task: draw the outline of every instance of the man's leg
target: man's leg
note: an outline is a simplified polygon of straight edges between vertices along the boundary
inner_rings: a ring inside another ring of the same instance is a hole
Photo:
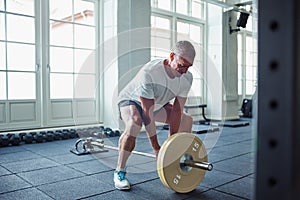
[[[123,121],[125,125],[125,129],[119,140],[119,153],[118,164],[116,169],[117,171],[122,169],[125,167],[127,160],[135,146],[136,137],[137,137],[141,129],[142,125],[142,119],[138,110],[135,105],[128,105],[130,106],[125,106],[120,108],[121,116]]]
[[[156,121],[168,124],[171,126],[173,125],[171,124],[170,123],[170,115],[172,108],[172,104],[166,104],[164,107],[159,110],[160,111],[155,112],[154,117],[155,121]],[[193,120],[191,116],[183,112],[182,115],[180,124],[178,132],[186,132],[190,133],[192,132],[192,128]]]
[[[119,154],[118,161],[116,169],[114,173],[114,179],[115,187],[118,189],[122,190],[126,190],[130,189],[130,184],[126,177],[125,178],[126,173],[125,169],[126,163],[131,153],[135,146],[135,144],[136,138],[139,133],[141,129],[142,123],[142,119],[140,114],[138,110],[135,105],[127,105],[129,106],[120,107],[120,110],[121,116],[125,124],[125,129],[119,140]]]

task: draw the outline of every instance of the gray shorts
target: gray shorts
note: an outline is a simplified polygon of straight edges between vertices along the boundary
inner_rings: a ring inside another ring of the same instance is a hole
[[[119,114],[121,121],[122,119],[120,109],[122,107],[128,106],[130,105],[134,105],[138,110],[140,114],[142,119],[143,119],[143,112],[140,102],[139,102],[132,100],[123,100],[118,103],[119,110]]]
[[[123,100],[118,103],[119,111],[119,116],[122,121],[122,119],[120,109],[120,107],[126,107],[124,106],[134,105],[138,110],[140,114],[143,121],[144,121],[143,118],[143,111],[141,105],[141,103],[137,101],[131,100]],[[154,112],[154,115],[160,111],[161,110],[158,110]],[[163,108],[169,104],[171,103],[167,103],[161,108]]]

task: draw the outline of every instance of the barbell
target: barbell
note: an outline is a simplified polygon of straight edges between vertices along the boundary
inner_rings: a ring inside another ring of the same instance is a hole
[[[207,152],[203,143],[198,137],[190,133],[176,133],[165,140],[159,152],[157,159],[157,171],[161,181],[165,186],[179,193],[187,193],[195,189],[202,181],[205,175],[206,171],[210,171],[213,169],[213,165],[208,162]],[[71,152],[80,155],[90,153],[107,152],[107,149],[119,150],[118,147],[110,146],[104,144],[104,140],[100,139],[96,139],[89,137],[90,138],[76,140],[75,149],[71,149]],[[132,151],[131,153],[143,156],[155,158],[157,157],[153,154],[136,151]]]

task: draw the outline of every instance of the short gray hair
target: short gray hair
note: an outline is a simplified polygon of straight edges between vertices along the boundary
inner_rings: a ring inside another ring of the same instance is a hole
[[[194,47],[191,43],[192,42],[187,41],[183,40],[185,41],[178,41],[175,45],[172,51],[173,52],[178,55],[186,59],[190,62],[192,63],[195,57],[196,53]]]

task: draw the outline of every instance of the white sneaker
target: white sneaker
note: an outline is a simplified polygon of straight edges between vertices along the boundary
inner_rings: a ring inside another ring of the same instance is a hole
[[[126,171],[114,171],[114,183],[116,188],[120,190],[129,190],[130,188],[130,184],[128,180],[125,176],[126,175]]]

